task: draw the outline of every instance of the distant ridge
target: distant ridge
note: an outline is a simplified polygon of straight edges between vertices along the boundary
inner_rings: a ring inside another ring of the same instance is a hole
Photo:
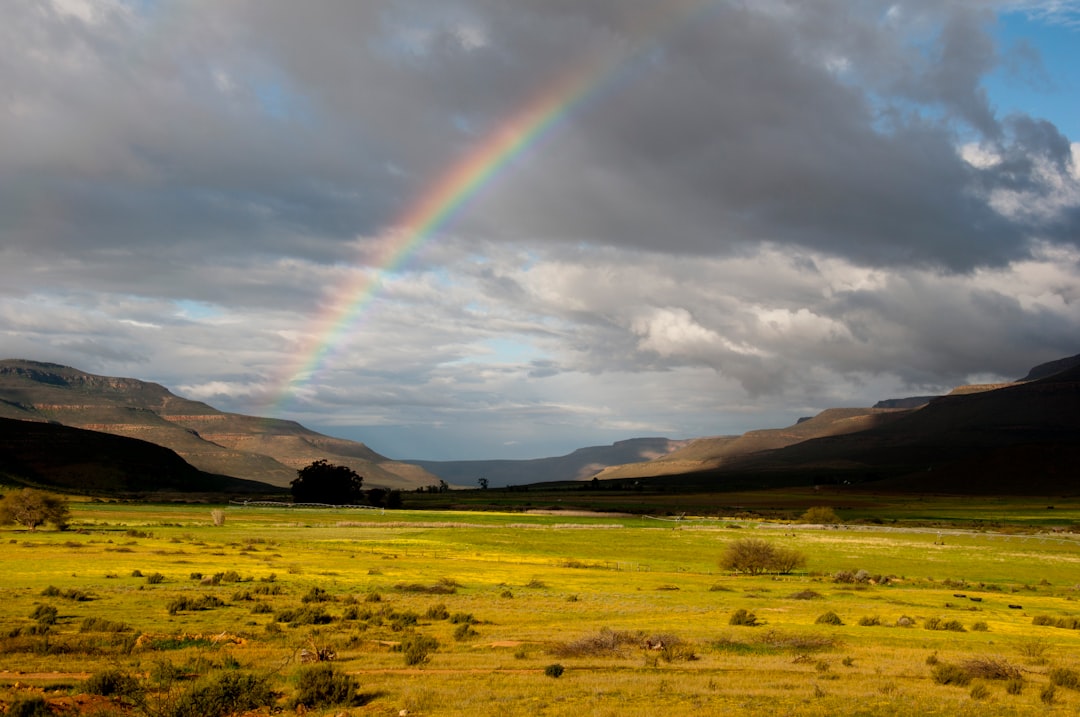
[[[438,483],[438,479],[420,468],[388,459],[361,443],[331,437],[309,430],[296,422],[222,412],[205,403],[179,397],[159,384],[128,378],[100,376],[57,364],[15,359],[0,360],[0,417],[30,421],[49,422],[143,440],[171,449],[196,468],[209,473],[259,481],[284,488],[296,475],[296,470],[319,458],[352,468],[364,477],[366,487],[412,489]]]
[[[686,445],[690,441],[648,437],[619,441],[609,446],[595,446],[578,449],[564,456],[526,460],[433,461],[415,460],[408,461],[420,466],[450,483],[475,488],[483,477],[491,488],[532,483],[555,481],[576,481],[589,479],[608,466],[658,458]]]

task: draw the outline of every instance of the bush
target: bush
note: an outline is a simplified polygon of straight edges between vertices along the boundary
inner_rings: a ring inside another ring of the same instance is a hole
[[[301,705],[307,708],[320,708],[338,705],[354,705],[358,700],[358,685],[353,677],[336,671],[333,665],[321,663],[301,669],[297,676],[297,692],[290,703],[293,709]]]
[[[223,717],[232,713],[253,710],[274,704],[274,696],[266,679],[245,673],[233,672],[226,672],[217,677],[197,685],[179,696],[171,706],[164,712],[163,717]]]
[[[744,609],[740,608],[735,611],[729,619],[729,625],[744,626],[757,626],[760,624],[757,619],[755,614]]]
[[[291,626],[328,624],[333,621],[333,617],[327,613],[320,607],[305,606],[301,608],[284,609],[277,612],[274,618],[276,622],[287,623]]]
[[[198,598],[187,596],[176,598],[167,604],[167,610],[170,615],[174,615],[182,611],[202,611],[225,606],[224,601],[212,595],[204,595]]]
[[[877,626],[881,624],[879,616],[864,616],[859,619],[858,624],[860,626]]]
[[[411,666],[422,664],[428,661],[430,653],[436,651],[438,647],[438,643],[436,639],[431,637],[420,635],[414,635],[403,641],[401,647],[406,665]]]
[[[796,550],[776,546],[771,542],[756,538],[742,538],[733,541],[727,545],[720,559],[720,565],[722,569],[753,575],[768,573],[786,574],[806,564],[806,556]]]
[[[975,678],[994,680],[1007,680],[1021,678],[1021,671],[1003,659],[991,657],[975,657],[965,661],[960,665],[969,675]]]
[[[108,696],[131,697],[137,695],[141,692],[141,686],[136,678],[118,669],[108,669],[91,675],[86,681],[83,688],[86,693],[95,695]]]
[[[33,531],[40,525],[50,523],[60,530],[66,529],[71,514],[65,499],[36,489],[24,488],[11,491],[0,497],[0,524],[17,523]]]
[[[823,506],[810,507],[800,518],[803,523],[814,524],[837,524],[843,522],[831,507]]]
[[[571,642],[559,644],[552,648],[551,653],[558,657],[588,657],[617,656],[621,654],[626,646],[637,645],[640,641],[640,635],[625,631],[617,631],[604,627],[598,633],[580,638]]]
[[[943,685],[966,686],[971,683],[971,676],[961,667],[946,663],[938,663],[932,667],[932,677],[935,683]]]
[[[1073,690],[1080,689],[1080,673],[1071,668],[1061,667],[1057,667],[1049,670],[1047,674],[1051,684]]]
[[[146,576],[147,584],[159,584],[165,581],[165,576],[159,572],[156,572]]]
[[[453,634],[454,639],[460,641],[470,639],[477,636],[479,633],[473,629],[468,623],[463,623],[458,625]]]
[[[124,623],[111,621],[100,617],[88,617],[83,619],[80,625],[79,632],[83,633],[92,632],[122,633],[132,631],[131,627]]]
[[[554,663],[545,667],[544,672],[545,675],[552,678],[559,678],[564,672],[564,667],[560,664]]]
[[[37,621],[39,625],[50,625],[55,624],[58,618],[58,611],[56,607],[42,604],[43,605],[37,605],[31,613],[29,617]]]
[[[821,615],[815,620],[815,624],[837,625],[838,626],[844,624],[840,617],[832,610]]]
[[[7,717],[51,717],[51,712],[49,709],[47,701],[40,695],[33,695],[33,696],[18,698],[9,706],[6,713]]]

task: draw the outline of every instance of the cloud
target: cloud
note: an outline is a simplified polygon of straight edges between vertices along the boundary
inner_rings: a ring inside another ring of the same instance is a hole
[[[231,410],[280,411],[320,426],[375,427],[395,446],[394,429],[432,442],[417,449],[437,459],[470,439],[523,451],[589,436],[619,440],[627,429],[693,435],[769,425],[830,405],[877,400],[879,392],[941,390],[974,374],[1021,375],[1034,363],[1074,353],[1080,280],[1080,154],[1076,139],[1036,111],[1000,116],[985,79],[1001,66],[1048,92],[1055,81],[1039,63],[1038,38],[1001,48],[993,28],[1003,12],[1023,12],[1035,22],[1072,23],[1077,5],[1063,2],[733,2],[416,0],[302,5],[284,0],[135,4],[116,0],[59,0],[8,7],[0,31],[0,187],[0,332],[7,352],[156,380]],[[387,267],[401,222],[521,108],[551,95],[549,125],[445,213],[407,256]],[[327,347],[327,319],[361,302],[361,314]],[[585,92],[550,95],[568,79],[588,81]],[[323,360],[294,381],[317,353]],[[364,303],[359,287],[378,287]]]

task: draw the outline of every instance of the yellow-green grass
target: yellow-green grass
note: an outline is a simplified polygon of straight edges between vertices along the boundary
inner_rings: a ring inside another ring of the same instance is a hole
[[[666,522],[649,519],[508,513],[329,511],[226,507],[225,525],[213,526],[209,507],[81,503],[74,505],[71,531],[0,531],[0,681],[0,702],[18,693],[13,684],[58,684],[77,693],[82,675],[115,666],[142,676],[159,661],[224,668],[230,661],[271,678],[286,699],[302,648],[333,646],[338,668],[354,674],[369,702],[352,708],[356,714],[592,714],[600,715],[733,713],[758,714],[997,714],[1074,713],[1080,705],[1080,692],[1059,687],[1049,705],[1041,697],[1052,667],[1079,667],[1080,631],[1032,623],[1033,617],[1080,618],[1080,546],[1063,535],[1016,536],[931,529],[818,529],[733,521]],[[725,544],[747,536],[761,537],[807,553],[806,569],[788,576],[732,576],[717,568]],[[936,685],[928,659],[957,664],[977,656],[996,656],[1023,670],[1026,686],[1019,695],[1008,694],[1001,680],[976,680],[989,694],[972,697],[972,686]],[[275,623],[275,613],[305,606],[301,599],[317,586],[333,599],[319,605],[335,619],[327,625]],[[618,654],[560,652],[559,647],[602,634],[603,629],[634,634]],[[392,646],[413,632],[436,637],[440,647],[419,667],[409,667]],[[57,607],[58,621],[44,634],[34,634],[32,613],[39,604]],[[461,623],[425,615],[440,605],[450,614],[472,614],[474,635],[456,640]],[[683,642],[692,661],[643,647],[648,638]],[[224,605],[205,610],[168,611],[170,602],[214,596]],[[129,632],[79,632],[86,617],[129,625]],[[762,626],[730,626],[729,617],[739,608],[754,612]],[[833,574],[861,570],[882,580],[842,583]],[[924,628],[934,619],[959,622],[965,632]],[[225,581],[206,586],[192,575],[225,574]],[[817,617],[832,610],[844,625],[816,624]],[[555,662],[566,668],[558,680],[543,674]],[[911,618],[913,627],[896,627],[899,618]]]

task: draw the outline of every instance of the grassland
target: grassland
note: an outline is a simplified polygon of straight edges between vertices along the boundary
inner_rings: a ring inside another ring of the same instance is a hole
[[[1079,707],[1080,657],[1080,541],[1039,527],[1072,525],[1078,506],[957,501],[893,505],[858,497],[847,499],[846,516],[869,521],[837,529],[719,517],[718,507],[707,520],[503,512],[295,510],[225,507],[225,525],[214,526],[210,507],[75,503],[70,531],[0,531],[0,702],[11,704],[37,692],[55,707],[99,715],[166,715],[168,699],[206,676],[234,671],[268,678],[281,707],[297,694],[302,650],[333,650],[335,668],[354,677],[361,696],[350,705],[316,708],[308,714],[432,715],[947,714],[1075,714]],[[805,552],[808,564],[793,575],[741,577],[719,571],[718,558],[728,543],[750,535]],[[128,674],[151,689],[147,700],[85,696],[87,679],[108,669]],[[407,647],[419,636],[435,639],[438,647],[414,661]],[[767,499],[789,508],[812,498],[797,492]],[[755,615],[757,626],[728,624],[740,608]],[[965,684],[942,684],[951,665],[967,676]],[[754,496],[728,496],[723,500],[753,507]],[[818,623],[830,611],[842,624]]]

